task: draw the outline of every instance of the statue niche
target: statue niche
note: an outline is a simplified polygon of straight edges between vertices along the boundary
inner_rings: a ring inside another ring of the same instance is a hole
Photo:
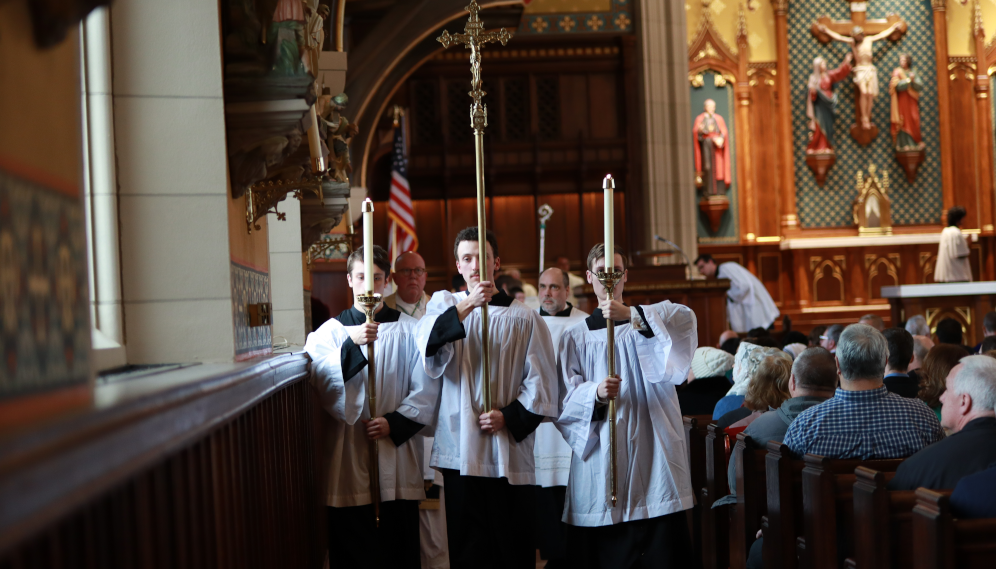
[[[860,170],[857,174],[857,180],[858,198],[853,202],[852,211],[854,222],[858,227],[860,235],[892,235],[891,212],[891,203],[887,195],[889,184],[888,171],[883,172],[881,182],[876,175],[877,167],[872,163],[868,168],[868,174],[867,178]]]

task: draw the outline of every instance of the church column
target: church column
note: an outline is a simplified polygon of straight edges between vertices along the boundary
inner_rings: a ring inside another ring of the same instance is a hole
[[[989,64],[986,57],[985,32],[983,24],[981,6],[977,0],[975,1],[973,31],[977,62],[975,84],[977,150],[978,162],[977,171],[979,204],[978,225],[985,234],[993,234],[993,216],[992,205],[993,183],[992,160],[992,116],[990,104],[990,86],[988,72]],[[985,274],[987,267],[981,267]]]
[[[752,98],[748,74],[748,62],[749,46],[747,41],[746,18],[743,5],[739,9],[737,38],[738,52],[738,68],[737,81],[734,88],[736,104],[736,120],[738,182],[742,199],[740,206],[741,235],[752,233],[759,236],[758,211],[754,180],[753,153],[750,133],[752,132],[750,122]]]
[[[936,78],[938,101],[938,110],[941,124],[940,133],[943,207],[945,211],[954,205],[953,169],[951,127],[952,129],[948,71],[947,67],[948,59],[948,48],[946,6],[947,0],[932,0],[936,59]]]
[[[655,0],[639,0],[639,38],[642,74],[640,97],[643,117],[643,145],[646,230],[639,241],[630,244],[633,249],[646,249],[652,244],[652,235],[657,234],[675,241],[692,260],[697,254],[697,239],[696,222],[698,214],[695,201],[692,126],[688,80],[687,48],[685,40],[687,34],[684,3]],[[637,208],[641,204],[627,204]]]
[[[790,0],[772,0],[775,16],[777,59],[776,79],[777,84],[779,120],[778,139],[780,161],[779,166],[781,182],[781,196],[782,208],[781,225],[783,234],[795,232],[800,228],[796,210],[796,196],[794,178],[794,166],[792,140],[790,79],[787,18]]]

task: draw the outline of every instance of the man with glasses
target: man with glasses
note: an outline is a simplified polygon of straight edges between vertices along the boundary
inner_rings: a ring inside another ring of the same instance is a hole
[[[426,283],[427,273],[424,260],[417,252],[409,251],[402,254],[396,259],[392,275],[396,291],[383,300],[386,306],[418,319],[425,315],[429,298],[424,291]]]

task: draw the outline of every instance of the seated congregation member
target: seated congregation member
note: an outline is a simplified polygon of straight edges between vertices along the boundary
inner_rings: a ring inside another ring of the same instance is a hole
[[[996,518],[996,462],[987,469],[962,478],[956,486],[950,498],[950,503],[953,513],[956,517],[965,519]]]
[[[606,255],[624,276],[615,289],[621,299],[626,281],[626,262],[621,250],[607,256],[603,243],[597,245],[589,252],[587,277],[598,299],[598,307],[586,321],[564,332],[560,343],[559,374],[564,395],[561,416],[555,423],[573,449],[564,520],[568,525],[568,566],[574,568],[601,568],[634,567],[685,568],[694,565],[686,513],[694,505],[687,451],[684,445],[682,421],[674,386],[686,379],[697,343],[696,316],[688,307],[667,302],[629,308],[617,300],[609,300],[595,274],[604,268]],[[617,375],[609,375],[606,362],[607,318],[614,319]],[[614,398],[616,412],[615,457],[610,453],[608,402]],[[616,465],[618,502],[612,507],[610,473],[613,457]]]
[[[956,320],[952,318],[945,318],[938,323],[935,332],[938,343],[945,344],[958,345],[964,347],[967,351],[971,352],[971,348],[963,345],[963,330],[961,324]]]
[[[908,368],[914,358],[914,341],[912,335],[903,328],[890,328],[882,332],[887,341],[889,353],[885,370],[884,384],[889,391],[908,398],[916,398],[919,389],[918,380],[911,377],[908,372]]]
[[[861,317],[858,323],[865,324],[871,326],[877,330],[881,332],[885,330],[885,326],[884,321],[880,316],[873,314],[868,314]]]
[[[908,319],[905,325],[905,329],[913,336],[930,336],[930,329],[924,316],[920,315],[914,315]]]
[[[961,359],[969,355],[968,351],[959,345],[939,344],[931,348],[924,360],[924,365],[919,371],[920,385],[917,397],[933,409],[939,421],[941,417],[941,403],[940,398],[946,387],[946,379],[952,369],[959,363]]]
[[[979,347],[978,353],[983,355],[987,354],[992,351],[996,350],[996,336],[991,336],[984,338]]]
[[[766,354],[768,349],[745,340],[739,344],[735,357],[732,374],[733,384],[725,396],[718,401],[713,412],[713,419],[717,420],[727,413],[741,407],[743,403],[751,376],[754,370]]]
[[[358,307],[356,298],[367,291],[366,278],[374,279],[374,292],[382,293],[390,266],[386,252],[377,246],[374,252],[374,275],[364,275],[362,246],[347,259],[347,281],[354,293],[354,306],[324,324],[308,337],[305,349],[312,359],[312,381],[317,388],[322,405],[332,418],[327,424],[326,451],[331,463],[325,487],[330,545],[338,551],[344,567],[416,568],[420,567],[419,501],[425,499],[422,469],[423,441],[417,433],[433,422],[439,394],[439,381],[425,375],[415,342],[416,320],[380,303],[376,309],[375,323],[366,323],[366,316]],[[370,440],[377,440],[380,499],[380,525],[376,527],[368,474]],[[366,345],[375,341],[376,400],[375,419],[371,420],[368,406]]]
[[[533,531],[535,470],[533,449],[536,429],[545,417],[557,418],[558,400],[555,357],[550,334],[540,315],[493,286],[491,279],[500,265],[497,239],[489,231],[486,236],[486,268],[478,270],[478,227],[468,227],[458,233],[454,243],[455,266],[469,285],[469,293],[436,292],[431,298],[425,316],[418,323],[417,342],[427,374],[443,379],[430,466],[442,472],[446,494],[446,519],[451,567],[534,568],[535,552]],[[481,361],[481,305],[489,305],[490,386],[484,385]],[[492,389],[493,411],[484,410],[484,389]]]
[[[996,337],[996,311],[990,311],[983,317],[983,343],[986,338]],[[984,354],[986,352],[982,348],[982,342],[975,347],[973,354],[974,353]],[[994,347],[990,349],[996,349],[996,345]]]
[[[768,349],[763,352],[764,356],[750,377],[742,407],[729,412],[717,421],[717,429],[723,429],[735,441],[736,435],[762,414],[772,409],[776,409],[786,400],[790,398],[788,384],[791,374],[792,359],[786,352],[775,349]]]
[[[735,356],[737,352],[742,341],[739,337],[735,337],[729,339],[725,341],[720,345],[720,349],[730,354]]]
[[[916,372],[922,368],[924,360],[930,349],[934,347],[934,344],[928,335],[913,335],[914,343],[914,358],[908,369],[908,373],[913,377],[912,372]]]
[[[821,346],[821,338],[825,333],[828,327],[824,326],[815,326],[811,331],[808,337],[808,347],[817,347]]]
[[[837,346],[840,336],[844,329],[844,326],[839,324],[835,324],[828,327],[824,335],[820,337],[821,341],[820,346],[828,350],[832,354],[836,353]]]
[[[964,357],[951,371],[946,378],[946,389],[940,398],[942,403],[941,424],[948,432],[948,437],[923,449],[902,463],[888,487],[898,490],[913,490],[919,487],[931,489],[952,489],[963,476],[983,470],[996,460],[996,359],[986,356],[977,355]]]
[[[833,398],[801,413],[788,429],[784,442],[797,457],[810,453],[830,458],[879,459],[904,458],[941,439],[943,432],[936,417],[922,401],[905,398],[889,392],[882,382],[888,353],[888,345],[883,335],[872,327],[855,323],[842,332],[836,357],[841,382]]]
[[[834,358],[827,350],[819,347],[807,349],[793,362],[788,387],[791,397],[781,404],[777,409],[766,412],[752,422],[743,432],[757,448],[762,448],[770,441],[782,441],[788,428],[800,413],[833,397],[838,382],[836,364]],[[736,503],[736,462],[731,460],[728,466],[728,478],[731,494],[731,498],[723,498],[720,505]],[[736,446],[744,449],[744,444],[737,440]]]
[[[716,348],[722,348],[723,345],[727,340],[739,338],[737,332],[730,330],[724,330],[720,335]]]
[[[698,347],[694,353],[691,364],[691,372],[686,383],[678,388],[678,401],[682,415],[699,415],[712,414],[717,402],[723,397],[731,387],[731,383],[726,374],[733,369],[734,356],[722,350],[710,347]]]

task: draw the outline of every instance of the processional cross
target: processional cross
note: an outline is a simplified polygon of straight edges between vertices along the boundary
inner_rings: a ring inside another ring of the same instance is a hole
[[[478,268],[481,282],[489,280],[486,261],[487,252],[484,167],[483,160],[483,138],[484,130],[487,125],[487,107],[481,102],[486,93],[482,88],[481,71],[481,50],[487,43],[500,42],[504,46],[513,34],[504,28],[494,31],[485,31],[479,16],[480,8],[476,0],[471,0],[466,9],[470,15],[464,29],[464,33],[451,34],[445,30],[437,39],[446,49],[452,45],[461,44],[470,49],[470,60],[472,77],[469,95],[473,100],[470,109],[471,126],[474,131],[477,184],[477,210],[479,242]],[[486,303],[482,308],[482,372],[485,412],[492,411],[490,372],[490,349],[488,329],[488,307]]]
[[[895,43],[905,35],[908,27],[905,21],[896,14],[890,14],[884,19],[867,20],[867,12],[869,1],[844,0],[850,4],[851,19],[847,20],[833,20],[827,16],[820,17],[811,27],[810,31],[817,40],[824,44],[834,40],[842,41],[851,45],[855,56],[855,100],[856,124],[851,127],[851,135],[860,145],[867,145],[878,135],[878,129],[870,123],[871,108],[875,94],[867,91],[868,82],[874,80],[877,85],[877,72],[872,62],[872,42],[887,38]],[[863,36],[862,46],[854,46],[854,35],[859,29]]]

